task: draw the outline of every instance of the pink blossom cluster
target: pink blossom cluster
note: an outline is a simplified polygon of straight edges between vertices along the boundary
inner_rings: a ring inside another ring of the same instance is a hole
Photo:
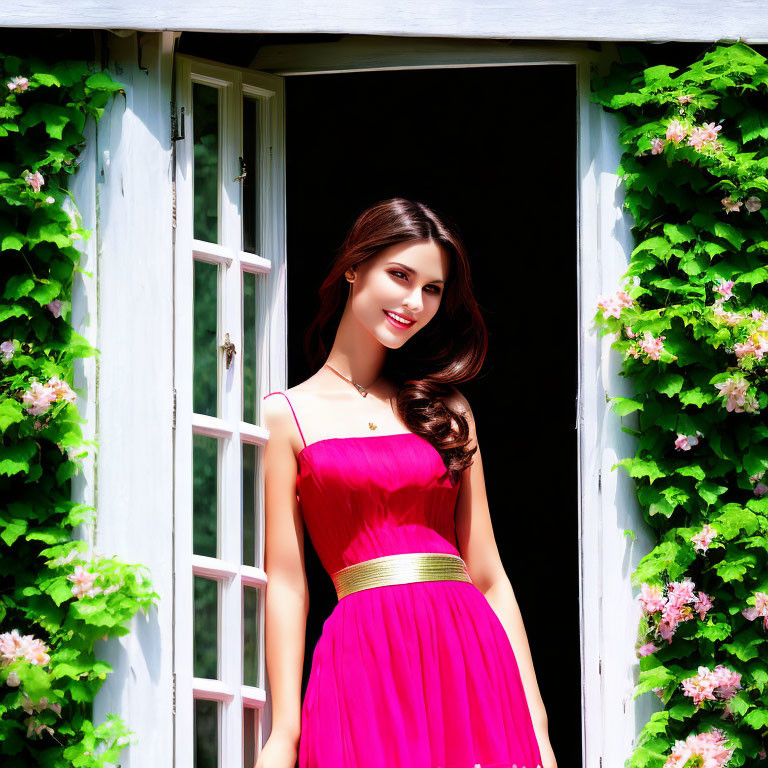
[[[633,307],[633,300],[625,290],[620,290],[611,296],[600,295],[598,298],[597,306],[603,310],[603,320],[612,317],[619,318],[624,307]]]
[[[40,188],[45,182],[44,178],[41,173],[37,171],[33,174],[27,170],[24,175],[24,179],[27,183],[35,192],[39,192]]]
[[[32,635],[22,635],[15,629],[10,632],[0,634],[0,663],[5,665],[22,658],[34,665],[44,665],[50,663],[50,657],[47,652],[47,648],[43,642]]]
[[[755,212],[761,208],[762,206],[760,199],[753,195],[743,201],[735,200],[729,196],[720,200],[724,208],[726,213],[739,212],[742,203],[750,213]]]
[[[719,319],[725,321],[727,325],[733,327],[737,325],[742,321],[746,319],[744,314],[735,312],[731,312],[723,309],[723,303],[724,299],[722,297],[715,300],[711,307],[714,315]]]
[[[741,688],[741,673],[736,672],[723,665],[718,665],[712,670],[705,666],[699,666],[697,674],[680,682],[685,696],[692,697],[694,704],[698,707],[704,700],[727,700],[733,698],[737,689]]]
[[[4,363],[12,358],[14,354],[14,344],[12,340],[6,340],[0,344],[0,352],[2,355]]]
[[[695,435],[686,435],[682,433],[677,433],[677,437],[674,443],[676,450],[688,451],[693,447],[698,444],[699,440],[704,435],[697,429]]]
[[[665,590],[660,586],[643,583],[638,598],[642,608],[648,616],[660,613],[658,626],[655,631],[656,635],[670,643],[680,623],[693,619],[696,612],[703,621],[712,604],[711,598],[704,591],[694,592],[694,582],[689,580],[678,582],[669,582]]]
[[[734,344],[734,353],[739,361],[746,355],[754,355],[757,360],[762,360],[768,350],[768,336],[756,332],[750,335],[746,342]]]
[[[53,729],[48,725],[40,723],[36,716],[38,714],[46,709],[50,709],[60,716],[61,712],[61,705],[58,703],[49,703],[48,697],[42,697],[38,702],[34,703],[26,693],[22,691],[24,699],[22,702],[22,708],[28,716],[23,722],[27,727],[27,731],[26,735],[29,739],[33,734],[40,737],[44,730],[52,734],[54,733]]]
[[[53,402],[61,400],[71,403],[75,401],[76,395],[69,385],[57,376],[52,376],[45,385],[36,380],[32,379],[30,389],[24,392],[22,400],[30,415],[39,415],[45,413]]]
[[[721,294],[723,300],[731,299],[733,295],[732,291],[735,281],[733,280],[727,280],[721,279],[718,285],[714,289],[714,291]]]
[[[758,412],[759,406],[756,397],[748,392],[749,386],[749,382],[741,376],[733,376],[724,381],[714,385],[719,391],[718,396],[726,397],[725,406],[727,411],[740,413],[745,412],[753,413]]]
[[[662,352],[664,351],[664,341],[666,337],[662,335],[657,338],[653,336],[652,332],[646,331],[641,340],[630,346],[626,353],[636,359],[642,354],[653,360],[659,360]]]
[[[703,525],[703,526],[700,532],[696,534],[690,539],[694,544],[694,550],[706,552],[714,539],[718,534],[717,530],[707,523]]]
[[[53,316],[57,318],[61,316],[61,313],[63,305],[63,301],[58,299],[54,299],[46,305],[51,312]]]
[[[28,78],[21,76],[16,76],[7,81],[6,85],[10,92],[22,92],[26,90],[29,86],[29,82]]]
[[[684,768],[688,766],[697,765],[703,768],[722,768],[727,765],[734,751],[734,747],[726,748],[727,736],[721,729],[714,727],[709,731],[699,734],[691,734],[684,740],[676,740],[674,747],[663,768]]]
[[[765,474],[765,470],[762,470],[749,477],[750,483],[754,486],[753,493],[756,497],[761,498],[767,494],[768,494],[768,485],[759,481],[761,481]]]
[[[103,588],[95,585],[95,581],[102,576],[97,572],[89,571],[81,565],[76,565],[74,571],[66,577],[74,583],[70,591],[78,600],[84,597],[93,597],[100,594],[108,595],[116,591],[122,587],[122,582]],[[73,552],[66,558],[62,559],[62,562],[66,562],[71,561]],[[59,564],[55,560],[53,564]]]
[[[678,144],[688,136],[687,146],[691,146],[698,151],[707,146],[716,151],[723,150],[723,145],[717,139],[722,126],[711,123],[705,123],[698,127],[694,127],[688,135],[689,127],[675,119],[669,123],[666,133],[666,140]],[[658,138],[653,153],[657,154],[663,150],[664,140]]]
[[[751,621],[759,617],[763,617],[763,625],[766,630],[768,630],[768,594],[759,590],[755,595],[756,602],[755,606],[750,606],[741,612],[744,617]]]

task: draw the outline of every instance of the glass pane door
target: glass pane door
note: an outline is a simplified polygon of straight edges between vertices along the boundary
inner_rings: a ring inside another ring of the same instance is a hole
[[[175,586],[174,617],[176,765],[203,768],[253,768],[265,735],[266,674],[264,660],[263,480],[261,458],[269,433],[259,424],[261,396],[285,385],[285,333],[283,161],[283,78],[178,56],[176,113],[185,115],[174,142],[176,206],[175,277],[176,431],[174,537]]]

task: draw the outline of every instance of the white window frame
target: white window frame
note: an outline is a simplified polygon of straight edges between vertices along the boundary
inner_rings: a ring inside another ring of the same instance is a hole
[[[262,542],[255,567],[242,565],[242,444],[264,448],[269,433],[262,425],[242,422],[242,273],[249,272],[264,276],[257,284],[257,310],[256,391],[262,395],[286,384],[285,316],[286,312],[283,119],[284,81],[280,77],[213,63],[187,56],[177,56],[177,104],[182,139],[176,138],[176,220],[174,254],[175,270],[174,290],[175,382],[174,603],[175,765],[192,766],[194,755],[194,699],[220,701],[218,757],[221,768],[240,768],[243,764],[243,705],[260,711],[256,721],[256,755],[263,741],[266,676],[264,648],[264,600],[266,577],[263,567],[264,532],[262,463],[257,474],[257,542]],[[229,369],[225,369],[223,351],[218,351],[218,417],[193,413],[193,270],[195,259],[219,265],[218,344],[222,345],[226,331],[237,352]],[[219,88],[219,244],[208,243],[193,238],[193,81]],[[195,434],[218,439],[218,517],[219,558],[192,554],[192,441]],[[260,165],[253,171],[259,175],[259,228],[263,253],[255,255],[242,250],[241,193],[239,158],[242,154],[242,97],[260,97]],[[218,650],[219,680],[193,678],[193,576],[207,577],[219,582]],[[258,655],[261,684],[256,687],[243,685],[242,588],[254,587],[260,590]],[[256,397],[256,421],[260,420],[261,395]]]

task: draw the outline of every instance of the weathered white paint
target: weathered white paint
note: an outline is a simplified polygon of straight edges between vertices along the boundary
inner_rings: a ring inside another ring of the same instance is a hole
[[[99,2],[95,0],[71,0],[53,13],[50,4],[41,0],[22,0],[3,9],[3,25],[11,27],[50,27],[253,32],[329,33],[350,34],[568,40],[590,40],[709,41],[739,38],[754,43],[768,41],[768,19],[759,0],[733,0],[724,12],[722,4],[711,0],[679,0],[671,4],[647,0],[445,0],[417,4],[409,0],[321,0],[311,3],[304,0],[230,0],[213,8],[209,0],[167,0],[163,4],[149,0]]]
[[[632,249],[631,216],[623,211],[623,197],[616,172],[622,152],[617,139],[619,127],[617,118],[589,101],[589,74],[586,65],[579,72],[578,164],[579,168],[579,253],[578,276],[579,304],[579,397],[578,401],[580,526],[579,531],[581,572],[582,652],[584,740],[584,766],[612,766],[623,765],[631,753],[637,734],[659,703],[650,697],[631,698],[638,663],[634,650],[640,615],[629,578],[641,558],[654,544],[641,515],[632,482],[623,469],[610,470],[619,459],[635,455],[634,439],[620,431],[621,421],[605,398],[631,394],[631,382],[619,376],[621,355],[610,348],[612,336],[599,339],[593,323],[599,295],[617,291]],[[627,529],[637,532],[635,543],[622,532]]]
[[[78,364],[78,382],[86,382],[86,434],[98,440],[98,462],[89,458],[85,473],[76,479],[73,497],[97,507],[97,526],[84,532],[97,553],[147,565],[161,600],[146,618],[139,613],[125,637],[97,644],[96,653],[115,668],[96,698],[93,721],[100,723],[107,713],[119,714],[138,737],[138,743],[124,751],[123,766],[172,765],[173,692],[172,677],[172,530],[173,524],[172,383],[172,318],[171,200],[168,101],[170,76],[169,34],[147,36],[142,47],[146,74],[136,69],[136,38],[113,41],[109,72],[125,86],[125,95],[117,94],[110,102],[98,126],[88,121],[88,144],[72,186],[86,225],[95,234],[82,246],[86,260],[81,265],[93,275],[75,275],[75,327],[101,351],[98,359]]]
[[[149,74],[136,70],[136,37],[112,40],[113,61],[128,92],[125,106],[118,95],[99,127],[98,147],[84,160],[79,197],[84,214],[95,215],[94,188],[100,201],[99,240],[85,246],[98,286],[98,378],[86,362],[84,380],[92,389],[98,381],[99,517],[97,549],[149,565],[163,601],[149,624],[138,621],[133,633],[105,648],[116,669],[97,700],[97,716],[118,711],[140,737],[122,764],[191,766],[191,691],[223,700],[261,703],[264,690],[234,686],[231,668],[221,686],[191,679],[191,573],[193,568],[230,568],[223,578],[236,579],[234,557],[213,564],[191,559],[191,530],[177,530],[173,560],[172,512],[188,503],[192,431],[222,428],[235,439],[260,444],[268,435],[225,414],[221,423],[191,416],[191,348],[178,340],[190,333],[192,251],[204,248],[191,240],[191,185],[182,172],[178,179],[176,265],[173,272],[171,232],[170,67],[172,34],[144,36],[142,60]],[[620,470],[609,471],[618,458],[633,454],[631,442],[605,401],[605,396],[626,393],[628,382],[618,376],[618,357],[590,328],[598,294],[616,290],[631,248],[630,223],[622,213],[615,172],[619,157],[614,118],[589,101],[589,67],[614,55],[610,46],[601,54],[579,45],[500,46],[494,41],[458,45],[452,39],[407,45],[372,39],[368,53],[359,39],[320,55],[296,47],[271,65],[292,73],[342,71],[381,67],[523,65],[574,64],[578,83],[579,321],[580,388],[579,392],[580,536],[584,766],[619,765],[625,760],[653,702],[646,696],[635,702],[631,698],[637,613],[628,576],[652,542],[641,534],[643,526],[630,482]],[[282,114],[272,115],[274,175],[270,183],[272,208],[265,219],[270,253],[242,259],[231,241],[209,257],[253,271],[269,269],[259,366],[263,393],[286,387],[286,284]],[[95,297],[86,280],[78,289],[78,312],[88,311],[82,327],[94,336]],[[174,293],[177,315],[176,377],[178,414],[174,457],[171,423],[174,340]],[[174,752],[171,648],[177,648],[176,670],[188,670],[178,695]],[[238,768],[234,719],[223,734],[228,746],[226,768]],[[171,579],[174,566],[178,582],[175,632],[171,620]],[[239,578],[246,582],[263,578],[259,570],[239,568]],[[85,476],[77,490],[86,500],[93,491],[93,478]],[[641,533],[634,545],[621,531],[627,527]],[[232,594],[223,609],[232,618],[236,607]],[[262,731],[269,733],[269,706]]]

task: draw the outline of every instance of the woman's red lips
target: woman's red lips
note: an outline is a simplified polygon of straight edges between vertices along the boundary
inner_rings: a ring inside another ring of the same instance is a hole
[[[385,310],[383,310],[384,314],[392,325],[399,328],[404,329],[410,327],[415,321],[415,319],[405,316],[397,312]],[[407,325],[398,321],[393,319],[388,313],[388,312],[406,321],[407,321]]]

